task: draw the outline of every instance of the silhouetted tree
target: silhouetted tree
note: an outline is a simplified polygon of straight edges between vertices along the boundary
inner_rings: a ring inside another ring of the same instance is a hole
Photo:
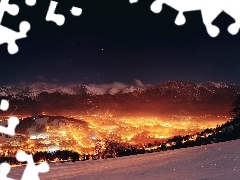
[[[240,118],[240,94],[238,94],[235,100],[232,105],[232,109],[230,110],[230,114],[233,119],[235,119]]]

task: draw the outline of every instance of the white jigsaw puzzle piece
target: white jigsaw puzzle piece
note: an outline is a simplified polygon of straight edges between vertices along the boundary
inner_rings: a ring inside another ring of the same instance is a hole
[[[49,7],[46,17],[46,21],[51,21],[55,22],[58,26],[62,26],[65,22],[65,17],[63,15],[59,14],[55,14],[55,10],[57,6],[58,2],[52,1],[51,0]]]
[[[16,127],[19,123],[19,119],[16,117],[10,117],[8,120],[8,127],[6,127],[0,126],[0,133],[2,133],[13,136],[15,135],[15,131]]]
[[[28,154],[21,150],[20,149],[17,153],[16,157],[18,161],[23,162],[27,161],[27,164],[23,174],[21,180],[40,180],[39,175],[39,173],[44,173],[48,172],[50,168],[48,164],[45,162],[40,163],[42,164],[36,165],[35,164],[33,158],[34,157],[30,154]]]
[[[221,5],[223,1],[219,0],[211,0],[207,1],[197,0],[183,0],[179,1],[171,0],[156,0],[152,3],[151,8],[151,10],[155,13],[160,13],[162,9],[162,5],[165,4],[175,9],[179,12],[176,18],[175,23],[177,25],[182,25],[186,22],[185,18],[183,14],[185,12],[201,10],[203,21],[206,27],[208,34],[212,37],[216,37],[219,33],[220,32],[219,28],[213,25],[212,24],[213,20],[222,12]]]
[[[4,26],[0,25],[0,45],[6,43],[8,43],[8,51],[10,54],[14,54],[18,52],[19,49],[17,45],[16,44],[16,40],[20,39],[25,38],[27,37],[27,33],[30,29],[30,24],[28,22],[24,21],[20,23],[20,32],[16,32]]]
[[[73,6],[71,10],[71,14],[75,16],[80,16],[82,13],[82,9],[77,7],[75,7]]]
[[[29,6],[34,6],[36,4],[36,0],[25,0],[25,3]]]
[[[6,127],[0,126],[0,133],[2,133],[13,136],[15,135],[15,129],[16,127],[19,123],[19,119],[16,117],[10,117],[8,120],[8,127]],[[4,111],[6,111],[9,107],[9,103],[8,101],[3,99],[2,101],[1,99],[1,102],[0,109]]]
[[[131,0],[129,1],[131,4],[136,3],[139,1],[137,0]]]
[[[11,15],[16,16],[19,12],[19,8],[17,5],[13,4],[9,4],[9,0],[1,0],[0,5],[0,45],[6,43],[8,44],[8,51],[10,54],[14,54],[18,52],[18,47],[16,44],[16,40],[20,39],[25,38],[27,37],[27,33],[30,29],[30,25],[29,23],[24,21],[20,23],[19,30],[20,28],[20,32],[17,32],[13,31],[13,30],[1,25],[3,16],[4,16],[4,13],[7,12]],[[27,0],[25,1],[31,4],[30,1],[35,1],[33,0]]]
[[[152,3],[151,8],[152,12],[156,13],[160,13],[162,9],[163,4],[165,4],[173,8],[179,12],[176,18],[175,23],[177,25],[181,25],[185,24],[186,20],[184,15],[183,14],[184,12],[195,11],[200,10],[202,15],[203,22],[209,35],[212,37],[217,37],[220,32],[219,28],[211,23],[218,17],[221,12],[224,12],[231,16],[231,17],[235,19],[235,23],[231,24],[228,28],[228,32],[233,35],[235,35],[239,32],[240,26],[240,11],[239,13],[240,1],[238,0],[207,0],[209,1],[203,0],[156,0]],[[130,3],[134,3],[138,2],[138,0],[130,0]]]
[[[4,99],[2,101],[1,99],[0,110],[5,111],[7,111],[9,107],[9,101]]]
[[[19,13],[19,7],[17,5],[13,4],[9,4],[9,0],[1,0],[0,5],[0,23],[2,22],[2,18],[3,18],[5,12],[8,12],[10,15],[15,16]]]
[[[8,163],[4,163],[0,164],[0,180],[16,180],[8,177],[6,176],[9,174],[11,167]]]

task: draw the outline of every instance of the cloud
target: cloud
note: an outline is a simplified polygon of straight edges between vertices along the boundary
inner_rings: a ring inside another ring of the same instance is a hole
[[[59,82],[59,79],[56,78],[52,78],[52,81],[57,82]]]
[[[142,88],[146,87],[141,80],[136,79],[134,80],[137,86]]]
[[[104,84],[90,84],[87,86],[103,89],[101,90],[106,91],[113,87],[120,89],[123,89],[130,86],[131,85],[119,82],[112,82],[114,83]]]
[[[45,77],[43,75],[39,75],[35,77],[36,79],[40,81],[45,80]]]
[[[150,84],[146,84],[147,87],[152,87],[154,85]]]
[[[28,84],[26,81],[22,80],[18,83],[20,86],[27,86]]]

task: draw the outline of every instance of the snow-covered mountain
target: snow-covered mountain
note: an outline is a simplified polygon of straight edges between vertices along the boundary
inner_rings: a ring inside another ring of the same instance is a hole
[[[56,93],[72,95],[80,95],[84,94],[93,95],[103,95],[108,94],[112,95],[129,93],[138,92],[142,92],[145,90],[152,90],[157,88],[163,95],[167,91],[174,91],[180,94],[190,94],[195,97],[199,95],[199,90],[204,89],[211,93],[214,93],[221,90],[225,90],[225,91],[229,90],[240,91],[240,86],[235,84],[226,84],[221,82],[217,83],[211,82],[207,82],[196,84],[191,82],[175,81],[168,81],[164,83],[156,86],[141,88],[132,86],[122,87],[123,88],[116,87],[106,88],[99,85],[94,86],[92,85],[80,85],[64,86],[60,86],[43,83],[38,83],[28,86],[21,87],[19,86],[4,86],[0,87],[0,96],[4,97],[6,96],[10,96],[14,98],[21,98],[26,97],[35,99],[39,94],[43,92],[52,93]]]
[[[104,85],[85,85],[63,86],[50,85],[42,83],[24,87],[8,86],[0,87],[0,92],[1,98],[5,98],[10,100],[12,104],[10,110],[20,114],[35,115],[42,112],[47,112],[53,115],[66,115],[60,113],[63,112],[80,113],[84,112],[91,113],[97,113],[105,111],[116,112],[124,112],[131,113],[135,112],[156,113],[163,113],[168,112],[172,114],[178,114],[181,112],[191,113],[195,112],[203,114],[215,112],[215,114],[228,114],[229,108],[235,97],[240,91],[240,86],[233,84],[206,82],[200,84],[196,84],[192,82],[174,81],[168,81],[160,85],[142,88],[131,86],[111,86],[111,87]]]
[[[114,95],[118,93],[119,91],[120,93],[120,89],[116,88],[117,87],[114,87],[110,88],[107,92],[107,94]]]
[[[142,90],[139,88],[137,88],[133,86],[129,86],[129,87],[123,89],[122,88],[121,93],[125,94],[123,93],[131,93],[135,91]]]
[[[134,91],[140,91],[144,88],[140,88],[132,86],[127,87],[123,88],[116,87],[108,88],[97,86],[96,87],[87,85],[78,85],[63,87],[61,86],[51,85],[43,83],[38,83],[30,86],[19,87],[17,86],[4,86],[0,87],[0,96],[4,97],[9,96],[16,98],[21,99],[25,97],[29,98],[34,99],[41,93],[45,92],[50,93],[56,93],[72,95],[80,95],[84,94],[93,95],[102,95],[107,94],[114,95],[120,92],[124,94],[125,93],[131,93]]]
[[[206,82],[205,82],[198,84],[198,87],[213,88],[226,88],[229,86],[225,83],[221,82],[215,83],[217,82],[208,81]]]

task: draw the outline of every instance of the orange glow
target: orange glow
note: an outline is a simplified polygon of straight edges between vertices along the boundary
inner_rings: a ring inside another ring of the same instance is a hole
[[[209,116],[195,117],[186,116],[156,117],[115,117],[111,114],[102,116],[93,114],[95,115],[83,116],[73,116],[73,118],[85,121],[89,123],[87,127],[84,127],[80,124],[74,123],[70,123],[54,129],[50,124],[45,124],[46,133],[43,138],[34,138],[30,139],[31,136],[27,137],[20,143],[22,149],[34,152],[37,151],[46,151],[52,147],[57,147],[61,150],[73,150],[80,153],[89,153],[94,154],[96,145],[97,145],[103,149],[105,148],[104,144],[106,139],[111,139],[120,142],[127,142],[132,144],[145,143],[151,143],[155,141],[162,142],[176,135],[182,135],[193,134],[201,131],[207,128],[215,128],[217,124],[222,124],[227,121],[228,117],[224,116],[218,117]],[[42,134],[34,134],[33,137],[42,137]],[[9,148],[6,146],[1,149]]]

